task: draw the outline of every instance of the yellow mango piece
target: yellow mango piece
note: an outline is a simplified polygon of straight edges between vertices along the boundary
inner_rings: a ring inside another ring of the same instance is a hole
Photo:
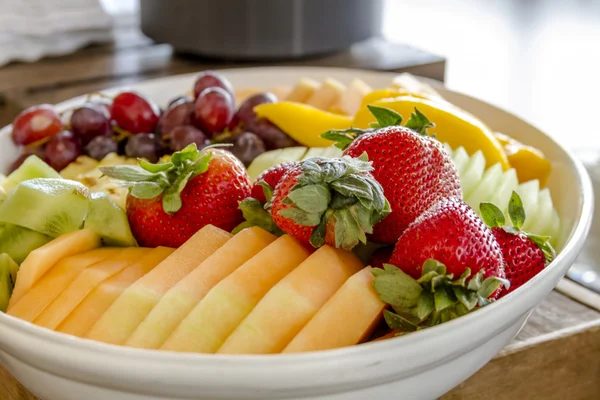
[[[21,265],[18,273],[17,278],[11,299],[9,303],[9,309],[51,268],[61,259],[77,254],[83,253],[101,246],[101,241],[98,235],[88,229],[84,229],[77,231],[71,232],[60,237],[31,252]]]
[[[154,308],[125,342],[124,345],[133,347],[155,349],[160,347],[179,324],[208,292],[215,285],[275,240],[275,236],[258,227],[253,227],[241,231],[205,260],[201,264],[166,293]]]
[[[254,109],[258,116],[267,119],[276,125],[287,134],[301,144],[310,147],[327,147],[333,144],[331,140],[323,139],[320,135],[325,132],[332,129],[344,129],[349,128],[352,124],[352,118],[347,116],[336,114],[321,110],[312,106],[304,104],[284,101],[284,102],[257,105]]]
[[[25,320],[31,322],[41,314],[46,308],[77,276],[84,268],[101,261],[122,251],[122,249],[108,248],[100,248],[84,253],[68,257],[61,260],[51,269],[7,311],[8,314]]]
[[[232,235],[225,231],[210,225],[204,227],[159,265],[124,291],[121,296],[117,299],[90,329],[86,334],[86,338],[114,344],[122,344],[133,332],[156,305],[167,291],[230,239]]]
[[[507,135],[496,132],[494,135],[504,148],[509,162],[516,171],[519,182],[522,183],[537,179],[542,187],[544,187],[552,169],[550,161],[546,159],[544,155],[539,149],[526,145]]]
[[[105,280],[124,269],[148,253],[150,249],[142,248],[127,248],[114,255],[83,270],[65,289],[32,323],[50,329],[55,329],[77,306],[86,296]]]
[[[231,333],[273,286],[304,261],[308,256],[308,250],[288,235],[284,235],[276,240],[212,288],[180,324],[160,349],[182,352],[214,353]]]
[[[343,284],[348,278],[364,267],[360,261],[353,253],[328,246],[323,246],[315,252],[271,289],[227,339],[217,352],[227,354],[269,354],[281,352],[295,336],[326,302]]]
[[[366,267],[348,279],[342,286],[304,327],[282,352],[285,353],[304,352],[331,349],[354,345],[359,343],[367,338],[381,319],[382,313],[386,305],[382,302],[372,286],[373,276],[370,267]]]
[[[487,126],[470,114],[448,103],[422,99],[411,96],[403,96],[395,98],[387,98],[376,101],[370,104],[391,109],[401,114],[406,123],[416,108],[426,116],[436,126],[428,129],[428,133],[434,135],[442,143],[447,143],[454,149],[462,146],[469,154],[473,154],[480,149],[484,155],[488,166],[489,167],[499,162],[505,171],[510,168],[510,164],[502,146]],[[355,116],[353,125],[357,128],[365,129],[369,127],[371,122],[375,122],[375,118],[365,105]]]
[[[134,264],[129,266],[124,270],[103,282],[90,293],[63,321],[56,329],[57,331],[76,336],[82,337],[110,306],[123,292],[127,288],[155,267],[172,253],[174,249],[163,247],[159,247],[152,250]]]

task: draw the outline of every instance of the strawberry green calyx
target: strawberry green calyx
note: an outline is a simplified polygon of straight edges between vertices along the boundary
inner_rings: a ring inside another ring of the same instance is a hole
[[[364,134],[370,133],[382,128],[402,125],[403,117],[395,111],[388,108],[371,105],[367,105],[368,109],[375,118],[377,122],[371,123],[371,129],[364,129],[352,128],[340,130],[329,130],[320,135],[325,139],[331,140],[335,142],[335,146],[343,150],[345,150],[355,139]],[[424,136],[428,136],[427,129],[436,126],[428,118],[415,107],[415,111],[412,113],[410,118],[404,126]]]
[[[366,233],[373,233],[373,226],[391,213],[389,202],[385,197],[381,185],[369,174],[373,169],[372,164],[368,161],[365,153],[360,158],[345,157],[334,159],[315,157],[303,161],[295,184],[281,202],[288,206],[277,211],[279,215],[292,220],[298,225],[313,227],[309,242],[316,248],[324,244],[328,235],[334,234],[336,247],[350,250],[358,244],[367,242]]]
[[[373,285],[375,290],[380,296],[381,300],[390,305],[393,311],[388,310],[384,311],[384,317],[390,328],[410,332],[442,323],[469,313],[475,309],[490,304],[494,300],[489,298],[502,286],[509,287],[509,281],[494,276],[483,279],[482,269],[471,277],[471,270],[467,268],[456,280],[452,274],[447,274],[445,265],[429,258],[423,265],[421,277],[416,280],[393,265],[385,264],[383,269],[376,268],[372,270],[374,277]]]
[[[265,205],[255,198],[249,197],[239,202],[239,207],[242,212],[245,221],[239,224],[231,233],[236,234],[243,230],[243,229],[255,226],[259,227],[276,236],[280,236],[283,235],[283,231],[277,227],[270,214],[267,210]],[[272,196],[272,188],[271,190],[271,196],[266,197],[269,201]],[[265,183],[268,187],[269,185]]]
[[[526,214],[520,196],[513,190],[508,206],[508,215],[511,222],[512,226],[507,226],[504,214],[497,206],[491,203],[480,203],[480,212],[483,220],[490,228],[494,228],[498,227],[514,235],[522,234],[527,237],[541,249],[548,263],[552,261],[556,255],[555,251],[551,245],[549,236],[542,236],[527,232],[521,231],[526,218]]]
[[[139,158],[138,166],[125,165],[119,166],[101,167],[100,170],[104,175],[116,180],[123,182],[124,186],[128,187],[131,196],[141,199],[152,199],[162,195],[162,205],[165,212],[169,214],[175,214],[182,206],[181,193],[186,186],[190,179],[207,171],[211,157],[211,151],[206,151],[209,147],[199,151],[196,144],[191,144],[179,152],[173,153],[169,162],[153,164]]]

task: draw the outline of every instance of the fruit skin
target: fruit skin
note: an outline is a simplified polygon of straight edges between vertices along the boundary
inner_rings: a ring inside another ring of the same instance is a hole
[[[257,178],[251,189],[251,196],[263,204],[267,202],[264,191],[265,189],[259,182],[263,181],[264,183],[268,184],[271,189],[275,188],[287,172],[295,168],[299,168],[300,164],[299,162],[285,162],[274,166],[265,171],[257,177]]]
[[[546,265],[546,259],[542,250],[523,233],[510,233],[501,227],[495,227],[491,229],[500,247],[504,261],[506,278],[510,281],[511,285],[506,294],[510,293],[524,284],[544,269]]]
[[[507,155],[508,160],[512,167],[516,170],[518,178],[521,183],[536,179],[540,181],[541,187],[545,186],[552,168],[551,164],[540,150],[531,146],[526,145],[507,135],[495,131],[494,135],[504,148]]]
[[[453,149],[462,146],[471,154],[479,150],[483,152],[487,162],[487,168],[499,162],[505,171],[510,168],[510,164],[502,146],[494,136],[490,129],[479,120],[466,112],[448,103],[419,98],[411,96],[403,96],[394,98],[382,99],[370,104],[373,105],[392,109],[407,118],[416,108],[434,122],[436,126],[429,129],[429,133],[435,135],[440,142],[449,144]],[[362,129],[368,128],[370,123],[376,120],[367,107],[363,107],[357,112],[352,123],[353,127]]]
[[[501,249],[504,259],[506,276],[512,284],[506,294],[510,293],[524,284],[545,268],[546,264],[552,261],[556,254],[550,243],[550,237],[523,232],[522,228],[526,218],[526,213],[521,199],[517,192],[513,191],[508,207],[508,213],[512,226],[506,226],[503,212],[496,205],[489,203],[480,203],[480,209],[483,220],[489,226]]]
[[[62,131],[62,123],[54,107],[48,104],[43,104],[28,108],[21,112],[14,120],[11,133],[13,142],[18,145],[29,145],[44,139],[55,135]]]
[[[390,259],[392,255],[394,248],[393,246],[385,246],[387,247],[382,247],[374,251],[369,260],[368,266],[369,265],[374,268],[383,268],[383,265],[390,263]]]
[[[234,99],[234,92],[232,86],[228,80],[224,76],[219,73],[215,71],[208,70],[204,71],[197,75],[196,80],[194,84],[194,98],[197,99],[205,89],[216,87],[226,90]]]
[[[234,145],[226,149],[237,157],[245,166],[249,166],[254,159],[259,155],[265,152],[266,150],[264,142],[256,134],[249,132],[246,132],[237,134],[228,139],[227,142]]]
[[[100,136],[107,136],[111,135],[110,119],[110,115],[107,108],[103,105],[96,103],[88,103],[74,110],[70,119],[70,127],[75,136],[79,138],[83,145],[87,145],[93,138]]]
[[[331,141],[323,138],[319,135],[330,129],[346,129],[351,127],[352,121],[350,117],[331,113],[305,104],[284,101],[284,102],[257,105],[254,109],[258,117],[267,119],[300,144],[310,147],[326,147],[332,145]]]
[[[194,108],[194,102],[187,98],[181,98],[170,104],[167,110],[160,118],[158,125],[159,132],[163,136],[169,136],[174,129],[180,126],[190,125],[192,124]]]
[[[181,152],[173,153],[172,161],[188,157],[200,164],[150,164],[145,171],[142,167],[134,167],[139,173],[150,174],[149,170],[156,168],[171,168],[175,175],[163,182],[164,186],[158,188],[154,181],[162,172],[157,175],[151,175],[148,181],[143,183],[151,187],[150,192],[136,191],[140,181],[129,181],[132,189],[127,198],[126,208],[129,221],[133,234],[141,247],[155,247],[162,246],[178,248],[202,227],[211,224],[229,232],[243,220],[242,215],[237,203],[250,195],[251,183],[243,165],[237,158],[227,151],[213,148],[206,148],[199,153],[194,143]],[[121,173],[125,167],[116,167],[100,168],[104,174],[115,179],[128,180]],[[188,180],[181,181],[189,173]]]
[[[114,98],[111,113],[112,118],[120,127],[133,134],[144,133],[150,133],[154,132],[159,120],[160,111],[156,105],[150,100],[134,92],[122,92]]]
[[[60,171],[68,166],[73,161],[83,153],[83,151],[80,140],[69,131],[64,131],[59,134],[52,137],[45,146],[45,158],[49,165],[53,167],[55,170]]]
[[[223,131],[230,123],[233,117],[234,111],[234,101],[232,96],[226,91],[218,87],[213,87],[207,89],[200,94],[195,103],[194,110],[194,124],[204,132],[214,136]]]
[[[420,215],[434,203],[445,197],[461,197],[460,181],[455,167],[450,157],[439,142],[432,138],[420,135],[408,128],[401,126],[393,126],[360,136],[345,149],[344,154],[353,157],[357,157],[366,152],[374,167],[373,176],[382,186],[386,197],[390,202],[392,213],[385,219],[375,226],[371,239],[376,242],[384,244],[394,244],[403,231]]]
[[[457,198],[444,198],[435,204],[415,220],[406,230],[398,240],[391,258],[390,263],[415,279],[421,278],[423,264],[429,259],[433,259],[445,265],[448,273],[457,277],[464,273],[467,267],[471,269],[471,276],[482,270],[484,279],[490,277],[505,278],[502,254],[499,246],[490,229],[467,204]]]

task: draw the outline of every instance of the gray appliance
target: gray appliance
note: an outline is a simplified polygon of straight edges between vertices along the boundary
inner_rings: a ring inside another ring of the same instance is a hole
[[[380,35],[384,0],[140,0],[142,32],[157,42],[171,44],[177,51],[215,58],[233,60],[287,59],[317,55],[344,50],[353,44]]]

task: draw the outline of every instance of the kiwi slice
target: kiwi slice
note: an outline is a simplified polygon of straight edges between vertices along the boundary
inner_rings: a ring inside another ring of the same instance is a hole
[[[81,228],[87,215],[90,203],[90,196],[88,188],[77,182],[63,179],[43,178],[37,178],[24,181],[18,184],[9,195],[0,207],[0,222],[17,225],[54,238]]]
[[[99,192],[92,193],[89,211],[85,221],[84,227],[90,229],[100,236],[104,244],[108,246],[115,246],[130,247],[138,245],[131,231],[127,216],[124,210],[115,203],[104,193]]]
[[[7,253],[17,264],[21,264],[29,254],[29,253],[51,241],[51,237],[39,233],[23,227],[12,224],[0,223],[0,253]]]
[[[6,253],[0,254],[0,312],[6,312],[13,289],[17,278],[18,266],[12,258]]]
[[[0,186],[8,193],[17,185],[22,182],[30,179],[39,178],[60,178],[61,176],[51,167],[37,156],[33,155],[26,159],[23,163],[4,180],[0,182]]]

